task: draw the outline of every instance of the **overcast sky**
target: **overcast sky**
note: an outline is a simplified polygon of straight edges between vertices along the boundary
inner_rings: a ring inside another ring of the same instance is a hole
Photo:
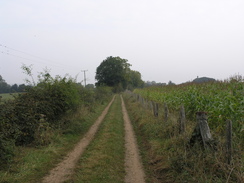
[[[237,74],[244,75],[244,0],[238,0],[34,0],[0,0],[0,74],[9,84],[24,83],[25,76],[21,69],[21,64],[32,65],[35,76],[46,67],[50,69],[53,76],[58,75],[64,76],[67,72],[73,77],[77,76],[77,81],[81,82],[84,78],[81,70],[86,70],[87,83],[95,83],[95,72],[100,63],[109,56],[118,56],[127,60],[132,65],[131,69],[139,71],[144,81],[168,82],[170,80],[177,84],[203,76],[212,77],[216,79],[226,79],[230,76]]]

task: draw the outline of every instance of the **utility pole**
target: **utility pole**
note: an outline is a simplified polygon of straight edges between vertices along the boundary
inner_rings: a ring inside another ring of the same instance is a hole
[[[84,85],[86,88],[86,74],[85,73],[89,70],[81,70],[81,72],[84,72]]]

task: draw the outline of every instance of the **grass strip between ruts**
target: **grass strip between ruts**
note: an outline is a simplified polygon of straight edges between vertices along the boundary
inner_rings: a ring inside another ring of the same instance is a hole
[[[124,168],[124,127],[123,118],[121,110],[121,106],[120,97],[116,96],[115,100],[110,109],[108,113],[100,127],[95,137],[94,141],[90,144],[85,152],[81,158],[76,168],[74,176],[72,181],[77,182],[102,183],[117,182],[115,183],[124,182],[125,171]]]

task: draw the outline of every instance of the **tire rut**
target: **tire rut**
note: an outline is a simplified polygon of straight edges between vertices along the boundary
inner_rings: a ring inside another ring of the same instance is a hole
[[[145,175],[142,164],[140,158],[136,140],[132,125],[127,112],[122,95],[121,98],[121,102],[123,115],[125,127],[125,150],[125,169],[126,173],[125,180],[126,183],[144,183],[145,181]]]
[[[109,109],[113,102],[115,97],[114,97],[96,121],[85,135],[70,153],[67,154],[63,161],[58,164],[55,168],[50,171],[49,175],[43,178],[43,183],[60,183],[65,181],[69,179],[70,175],[72,175],[74,169],[76,164],[80,157],[83,153],[86,148],[90,143],[93,139],[100,125],[108,112]]]

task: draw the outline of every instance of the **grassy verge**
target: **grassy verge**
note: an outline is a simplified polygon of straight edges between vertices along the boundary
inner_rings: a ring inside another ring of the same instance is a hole
[[[158,118],[153,117],[152,112],[145,109],[131,97],[128,96],[124,98],[127,105],[127,109],[129,114],[137,136],[142,154],[144,166],[148,177],[148,182],[162,182],[167,183],[196,182],[200,183],[213,182],[220,183],[224,182],[235,183],[241,183],[243,180],[243,161],[241,151],[236,148],[234,154],[232,165],[228,165],[225,160],[225,153],[224,149],[225,145],[222,141],[224,139],[218,138],[219,142],[216,150],[214,151],[203,150],[198,143],[192,147],[188,147],[187,145],[191,136],[196,122],[187,121],[186,135],[179,135],[178,132],[177,123],[178,115],[173,114],[171,113],[168,121],[164,123],[163,116],[159,116]]]
[[[0,172],[0,182],[8,183],[31,182],[40,182],[41,178],[49,172],[49,170],[53,168],[74,146],[90,127],[101,113],[108,103],[101,105],[97,104],[92,112],[84,107],[77,112],[65,118],[70,121],[65,130],[54,130],[52,137],[52,142],[47,146],[32,148],[34,147],[20,147],[16,149],[16,155],[13,160],[8,166],[8,169],[2,170]]]
[[[75,174],[72,180],[74,182],[104,183],[115,183],[124,182],[125,171],[124,170],[124,127],[120,98],[117,96],[108,113],[100,127],[93,142],[89,145],[85,153],[81,158],[78,164],[76,169]]]

